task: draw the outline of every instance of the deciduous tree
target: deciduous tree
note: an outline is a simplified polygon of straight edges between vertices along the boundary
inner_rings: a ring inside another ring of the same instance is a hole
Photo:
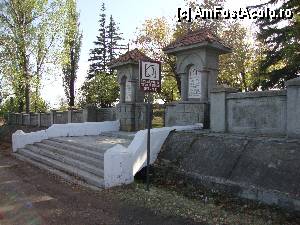
[[[19,111],[23,111],[24,103],[26,112],[30,111],[30,93],[32,90],[32,79],[35,78],[36,82],[35,92],[39,95],[39,87],[42,73],[43,74],[51,67],[47,66],[55,61],[57,53],[61,28],[61,15],[64,7],[63,0],[54,0],[50,1],[40,0],[1,0],[0,3],[0,55],[1,73],[4,77],[18,99]]]
[[[77,77],[76,73],[78,69],[78,65],[80,54],[80,50],[82,38],[82,33],[79,29],[79,14],[76,8],[76,1],[72,0],[67,0],[66,5],[65,31],[64,38],[64,43],[62,55],[62,62],[63,80],[63,84],[69,107],[74,107],[75,93],[75,86],[74,88],[76,77]]]

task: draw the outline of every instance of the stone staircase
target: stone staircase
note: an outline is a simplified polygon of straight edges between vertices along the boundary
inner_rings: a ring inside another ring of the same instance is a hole
[[[94,136],[102,139],[92,143],[93,137],[89,135],[90,139],[82,137],[76,138],[77,137],[67,138],[54,138],[41,141],[33,144],[29,144],[17,151],[14,155],[19,159],[30,163],[47,170],[66,179],[79,184],[96,188],[100,188],[104,187],[104,154],[107,149],[118,143],[128,146],[133,137],[124,137],[121,135],[108,135]]]

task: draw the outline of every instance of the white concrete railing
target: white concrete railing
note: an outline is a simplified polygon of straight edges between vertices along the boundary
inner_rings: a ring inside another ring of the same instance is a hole
[[[77,136],[94,135],[98,135],[102,133],[102,132],[119,131],[120,124],[119,121],[107,121],[103,122],[92,122],[78,123],[58,124],[54,124],[50,127],[48,129],[35,132],[25,133],[21,130],[16,131],[12,136],[12,142],[13,152],[17,152],[17,149],[25,147],[25,145],[29,144],[33,144],[33,143],[42,141],[42,140],[56,137]]]
[[[107,150],[104,155],[104,174],[105,188],[131,183],[134,179],[134,175],[144,167],[146,166],[147,150],[147,130],[141,130],[135,134],[134,140],[131,143],[127,148],[119,144]],[[151,129],[150,158],[150,164],[154,163],[160,150],[162,146],[169,134],[173,130],[187,130],[202,129],[203,125],[198,123],[197,125],[168,127]]]

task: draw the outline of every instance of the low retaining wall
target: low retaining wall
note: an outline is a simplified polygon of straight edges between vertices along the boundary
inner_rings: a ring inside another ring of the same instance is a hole
[[[206,133],[202,131],[196,132],[176,132],[171,133],[165,143],[158,157],[158,164],[159,168],[165,168],[165,171],[172,173],[190,181],[195,185],[204,186],[208,188],[236,195],[244,198],[256,200],[269,204],[273,204],[290,209],[300,211],[300,169],[299,165],[300,157],[300,140],[296,139],[257,137],[241,136],[230,134]]]
[[[235,93],[236,91],[232,89],[223,87],[218,87],[212,90],[210,102],[210,128],[215,132],[249,133],[260,134],[282,135],[292,137],[300,137],[300,78],[296,78],[288,81],[286,90],[272,91],[266,91]]]
[[[116,120],[116,108],[99,108],[99,109],[92,107],[88,107],[90,108],[80,110],[58,111],[53,110],[48,113],[10,113],[8,116],[8,123],[12,125],[20,125],[31,126],[48,127],[54,124],[81,123],[86,122],[95,122],[112,121]]]
[[[106,188],[119,185],[132,183],[134,179],[134,175],[144,167],[146,166],[147,152],[147,130],[141,130],[135,134],[135,136],[132,142],[127,148],[121,145],[117,145],[106,151],[104,155],[104,174],[105,186]],[[203,124],[199,124],[197,125],[168,127],[151,129],[150,158],[150,164],[154,163],[160,150],[162,146],[169,134],[173,130],[188,130],[201,129]]]
[[[208,123],[209,123],[208,119],[209,115],[209,105],[206,101],[206,103],[194,102],[183,101],[181,102],[176,102],[170,103],[166,105],[165,116],[165,124],[166,126],[185,125],[200,123],[204,124],[204,128],[208,128]]]
[[[250,92],[246,93],[231,93],[226,96],[226,108],[227,122],[228,126],[227,128],[229,132],[242,133],[258,133],[286,135],[287,107],[286,89],[281,91]]]
[[[104,122],[91,122],[79,123],[59,124],[55,124],[48,128],[49,129],[29,133],[25,133],[21,130],[16,131],[12,136],[12,142],[13,152],[17,152],[17,149],[25,147],[25,145],[30,144],[41,141],[45,139],[57,137],[76,136],[94,135],[98,135],[104,132],[115,131],[119,131],[120,126],[119,121],[108,121]]]

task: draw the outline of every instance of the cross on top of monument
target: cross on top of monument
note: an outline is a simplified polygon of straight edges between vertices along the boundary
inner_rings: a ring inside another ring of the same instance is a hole
[[[109,67],[113,69],[114,68],[127,64],[138,64],[139,62],[139,60],[149,61],[153,61],[150,57],[146,56],[146,55],[136,48],[132,50],[131,50],[120,56],[116,59],[112,60],[109,64]]]
[[[184,50],[189,49],[196,48],[204,46],[209,46],[218,50],[225,53],[231,52],[231,48],[229,46],[225,45],[221,39],[208,29],[197,29],[199,30],[189,32],[163,48],[163,51],[167,53],[173,53]]]

